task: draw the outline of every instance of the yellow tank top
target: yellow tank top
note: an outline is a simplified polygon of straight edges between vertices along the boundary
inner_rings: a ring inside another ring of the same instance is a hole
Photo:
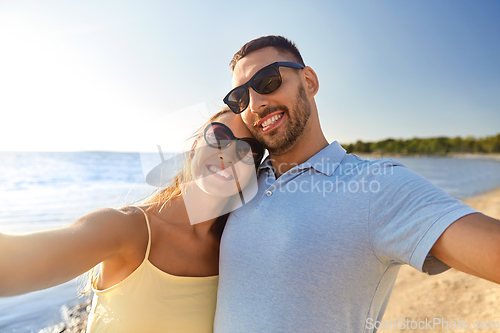
[[[172,275],[162,271],[149,261],[149,256],[151,244],[151,231],[148,218],[145,212],[141,209],[145,216],[148,230],[148,243],[145,258],[138,268],[122,281],[112,287],[102,290],[98,290],[93,286],[94,296],[87,326],[87,333],[111,332],[122,333],[132,332],[136,333],[175,332],[201,333],[212,332],[215,312],[218,282],[218,276],[200,277],[185,277]]]

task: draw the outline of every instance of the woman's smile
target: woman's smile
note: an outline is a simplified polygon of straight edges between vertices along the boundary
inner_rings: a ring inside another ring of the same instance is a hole
[[[233,177],[232,172],[233,171],[228,168],[222,169],[222,167],[218,165],[211,164],[207,164],[206,166],[209,171],[212,174],[218,178],[225,181],[234,179],[234,175]]]

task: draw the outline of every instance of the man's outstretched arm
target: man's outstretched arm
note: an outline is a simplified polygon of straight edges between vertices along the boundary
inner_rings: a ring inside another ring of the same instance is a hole
[[[465,216],[452,223],[443,233],[431,249],[430,253],[437,258],[448,265],[456,269],[464,272],[493,282],[500,283],[500,221],[480,213],[474,213]]]

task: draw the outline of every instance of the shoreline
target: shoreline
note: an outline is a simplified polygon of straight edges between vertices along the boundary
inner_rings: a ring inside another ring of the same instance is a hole
[[[85,301],[69,307],[65,305],[60,310],[62,315],[63,321],[57,324],[43,329],[38,332],[41,333],[84,333],[86,332],[88,316],[91,308],[91,297]]]
[[[425,154],[421,153],[409,154],[385,153],[372,153],[352,152],[352,154],[368,158],[373,158],[377,159],[388,158],[411,157],[416,158],[449,158],[472,159],[482,159],[498,161],[500,162],[500,154],[494,153],[487,154],[479,153],[458,153],[436,154]]]
[[[491,154],[483,154],[475,153],[477,154],[469,153],[451,153],[447,155],[446,156],[454,158],[458,158],[481,159],[488,159],[500,161],[500,154],[493,153]]]
[[[500,187],[463,199],[462,201],[480,212],[497,219],[500,219]]]
[[[459,271],[453,268],[441,274],[430,276],[419,272],[408,265],[401,266],[392,294],[382,321],[388,323],[402,320],[416,323],[423,322],[422,326],[425,327],[425,321],[438,320],[442,322],[431,329],[427,325],[427,329],[411,328],[394,325],[392,328],[380,330],[387,333],[404,332],[443,332],[447,333],[456,332],[477,332],[481,331],[500,332],[500,327],[489,329],[476,330],[472,328],[473,322],[487,323],[491,322],[500,324],[500,285]],[[462,201],[478,211],[494,218],[500,219],[500,187],[492,190],[463,199]],[[458,321],[462,323],[467,322],[469,329],[452,328]],[[443,323],[448,321],[448,327]]]

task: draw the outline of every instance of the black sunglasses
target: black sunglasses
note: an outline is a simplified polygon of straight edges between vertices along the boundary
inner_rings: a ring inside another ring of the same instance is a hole
[[[246,164],[254,164],[258,166],[264,154],[264,149],[259,142],[251,138],[239,138],[235,137],[230,128],[223,124],[218,122],[213,122],[206,127],[204,133],[204,139],[209,146],[213,148],[223,149],[229,147],[232,142],[236,142],[236,154],[237,158]],[[249,154],[251,149],[251,155]]]
[[[282,80],[279,69],[279,67],[286,67],[298,69],[303,69],[305,66],[292,62],[276,62],[264,67],[254,74],[254,76],[246,83],[233,89],[227,94],[223,100],[234,113],[238,114],[244,111],[248,107],[249,101],[249,94],[248,87],[250,87],[256,92],[260,94],[269,94],[277,90],[281,86]]]

